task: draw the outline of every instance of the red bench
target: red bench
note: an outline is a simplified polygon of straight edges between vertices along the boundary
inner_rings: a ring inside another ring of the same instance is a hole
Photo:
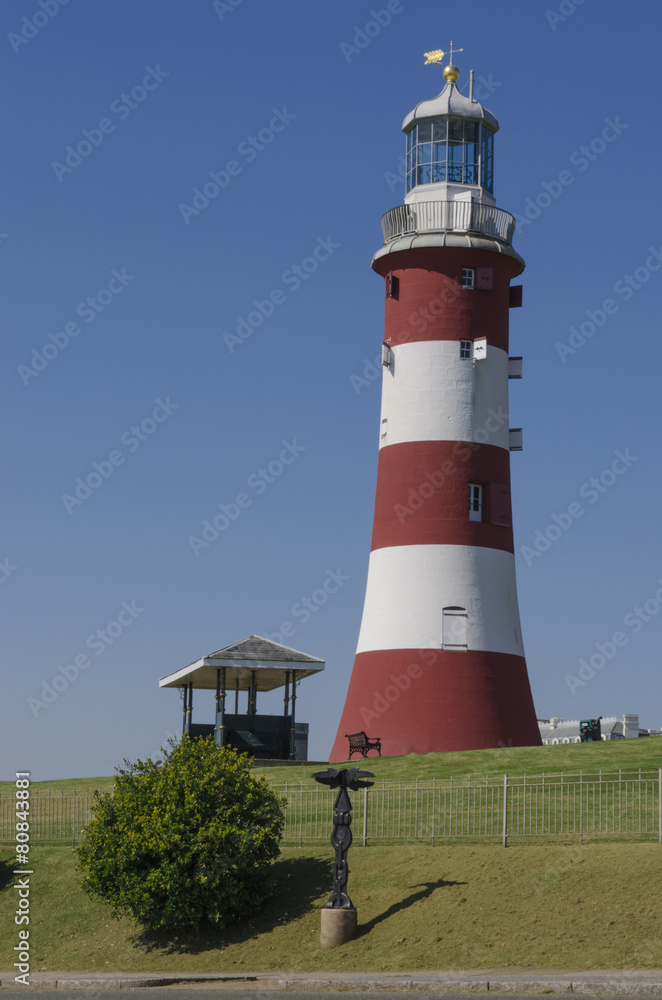
[[[381,742],[380,738],[369,738],[363,730],[362,732],[351,734],[344,734],[349,741],[349,755],[348,759],[351,759],[354,753],[360,753],[364,759],[370,750],[376,750],[381,757]]]

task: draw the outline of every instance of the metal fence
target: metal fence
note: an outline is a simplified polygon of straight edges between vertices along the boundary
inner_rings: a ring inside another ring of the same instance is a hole
[[[495,776],[405,781],[378,781],[369,789],[352,793],[354,843],[389,843],[477,841],[507,842],[512,838],[552,839],[558,837],[581,840],[590,837],[627,837],[638,840],[656,839],[662,845],[662,768],[656,771],[644,771],[569,775]],[[40,791],[32,787],[30,799],[30,839],[33,843],[60,842],[79,843],[85,826],[93,816],[94,788],[66,794],[64,790]],[[336,792],[309,780],[272,785],[286,800],[285,842],[300,844],[328,840],[331,831],[333,804]],[[15,800],[8,793],[0,796],[0,841],[13,842]]]
[[[662,768],[656,771],[561,775],[509,776],[404,782],[376,782],[371,789],[352,794],[354,842],[434,842],[463,840],[501,841],[506,846],[509,838],[519,837],[543,840],[559,837],[582,839],[595,836],[657,839],[662,845]],[[304,843],[329,837],[334,793],[319,786],[310,787],[302,782],[272,786],[287,797],[285,840]]]
[[[62,842],[76,843],[80,841],[83,830],[93,816],[94,788],[89,788],[76,792],[65,793],[65,789],[57,790],[40,790],[32,786],[30,790],[29,807],[30,824],[29,837],[31,843]],[[12,793],[2,793],[0,797],[0,842],[15,841],[15,820],[16,800]]]

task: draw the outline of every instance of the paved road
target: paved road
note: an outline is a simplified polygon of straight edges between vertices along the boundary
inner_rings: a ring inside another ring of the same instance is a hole
[[[284,992],[295,993],[297,1000],[338,1000],[340,991],[317,990],[313,991],[294,989],[282,990],[265,990],[257,986],[247,989],[245,984],[234,984],[202,983],[195,986],[181,986],[142,988],[131,988],[94,990],[82,989],[71,990],[44,988],[39,988],[39,1000],[63,1000],[64,995],[75,996],[80,995],[81,1000],[141,1000],[199,1000],[201,994],[231,994],[231,1000],[282,1000]],[[425,990],[421,995],[432,1000],[467,1000],[467,993],[439,992]],[[382,1000],[403,1000],[403,996],[418,991],[386,991],[378,990],[374,995]],[[8,988],[0,993],[2,1000],[25,1000],[26,990]],[[508,1000],[541,1000],[540,993],[529,993],[523,994],[507,993]],[[343,1000],[364,1000],[366,992],[347,992],[344,988],[341,992]],[[553,993],[554,1000],[577,1000],[577,993]],[[625,1000],[625,998],[609,993],[610,1000]],[[591,996],[601,996],[592,992]],[[639,994],[645,1000],[645,994]]]
[[[201,993],[230,994],[232,1000],[282,1000],[284,992],[295,993],[297,1000],[338,1000],[340,994],[344,1000],[364,1000],[366,992],[327,991],[283,990],[246,989],[245,983],[239,987],[228,985],[221,986],[217,983],[205,983],[195,986],[183,986],[140,988],[104,989],[100,991],[83,989],[70,990],[43,988],[39,989],[39,1000],[62,1000],[65,995],[80,996],[82,1000],[138,1000],[199,1000]],[[421,995],[433,1000],[467,1000],[467,993],[431,992],[426,991]],[[25,989],[10,989],[2,989],[1,1000],[24,1000],[26,993]],[[400,1000],[412,991],[380,991],[373,995],[383,1000]],[[541,1000],[540,994],[516,994],[508,993],[509,1000]],[[562,994],[554,993],[554,1000],[577,1000],[577,994]],[[609,993],[610,1000],[621,999]]]

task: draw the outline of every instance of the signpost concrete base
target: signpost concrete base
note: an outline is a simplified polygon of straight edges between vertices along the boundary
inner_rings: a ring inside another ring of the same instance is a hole
[[[320,944],[323,949],[329,949],[348,942],[354,937],[357,927],[357,910],[353,908],[321,908],[321,921]]]

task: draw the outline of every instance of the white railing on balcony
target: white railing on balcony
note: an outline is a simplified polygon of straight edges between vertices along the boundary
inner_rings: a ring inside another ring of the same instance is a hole
[[[501,209],[479,203],[455,201],[428,201],[397,206],[386,213],[381,219],[385,243],[401,236],[437,232],[454,232],[485,235],[510,244],[515,230],[516,220],[511,214]]]

